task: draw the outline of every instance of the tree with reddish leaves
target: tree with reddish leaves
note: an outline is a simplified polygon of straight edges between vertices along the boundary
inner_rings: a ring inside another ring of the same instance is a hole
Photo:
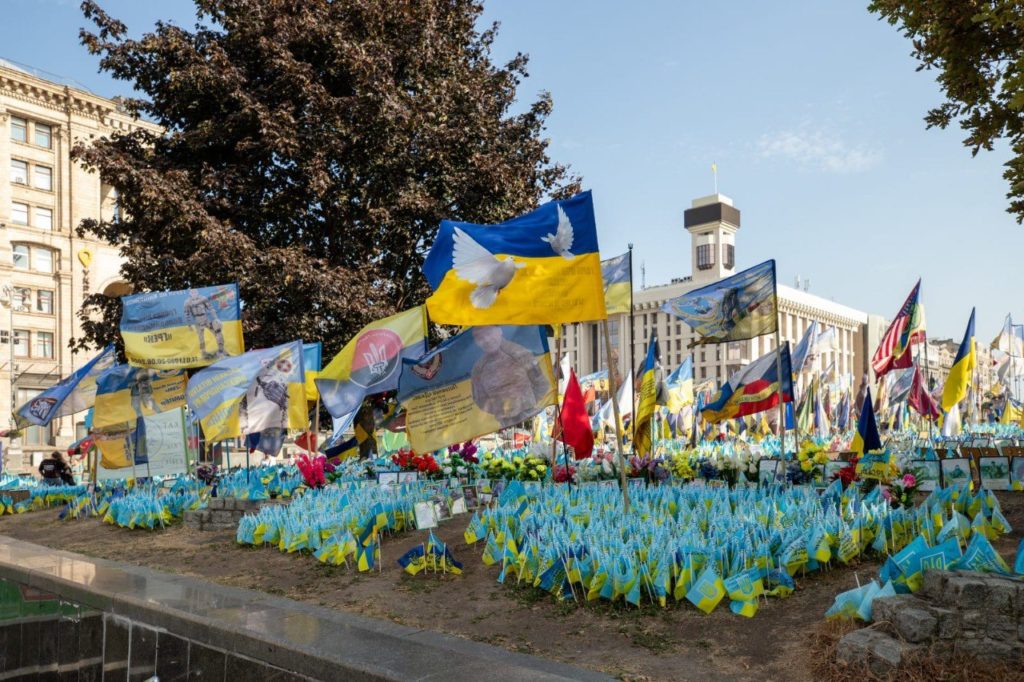
[[[163,126],[163,135],[140,129],[77,144],[73,156],[117,191],[120,210],[110,221],[85,220],[77,229],[120,245],[125,261],[121,274],[135,291],[170,290],[238,281],[244,303],[244,330],[249,347],[267,347],[295,338],[323,341],[329,357],[365,323],[422,302],[428,291],[420,267],[442,217],[485,224],[499,222],[535,208],[543,199],[568,197],[579,190],[579,179],[549,158],[542,132],[553,103],[546,92],[519,114],[511,111],[528,62],[521,53],[504,65],[493,64],[490,54],[498,26],[477,30],[482,4],[473,0],[195,0],[197,23],[191,30],[163,22],[139,39],[129,39],[126,26],[88,0],[81,7],[94,28],[80,32],[83,43],[110,75],[133,84],[139,96],[122,101],[126,110]],[[73,342],[81,347],[118,341],[119,300],[93,294],[80,312],[85,336]]]

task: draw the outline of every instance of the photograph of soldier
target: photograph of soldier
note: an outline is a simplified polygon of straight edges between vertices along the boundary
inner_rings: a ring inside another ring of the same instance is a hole
[[[492,415],[504,427],[522,422],[534,415],[538,406],[552,390],[550,381],[533,354],[523,346],[505,339],[501,326],[481,326],[471,329],[474,341],[484,352],[474,365],[471,374],[471,384],[473,400],[480,409]]]
[[[137,417],[144,416],[143,408],[147,408],[152,415],[160,411],[154,397],[153,383],[156,373],[154,370],[144,369],[138,369],[130,386],[131,406]]]
[[[216,359],[225,357],[225,345],[221,321],[214,306],[210,300],[202,296],[197,290],[191,289],[184,303],[183,314],[187,325],[192,327],[197,335],[199,343],[200,353],[205,360]],[[214,335],[218,348],[215,353],[207,353],[206,348],[206,333],[207,329]]]

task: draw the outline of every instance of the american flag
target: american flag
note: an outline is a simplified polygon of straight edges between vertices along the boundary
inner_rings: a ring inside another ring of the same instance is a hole
[[[872,359],[872,366],[878,379],[893,369],[909,368],[913,363],[910,349],[912,345],[925,340],[925,319],[924,310],[919,298],[921,283],[919,279],[895,318],[888,328]]]

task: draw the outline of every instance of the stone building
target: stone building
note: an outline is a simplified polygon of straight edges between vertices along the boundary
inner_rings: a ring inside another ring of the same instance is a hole
[[[118,210],[115,191],[69,158],[73,144],[141,126],[160,129],[120,112],[116,102],[75,87],[44,78],[0,60],[0,164],[7,171],[0,181],[0,295],[2,304],[0,328],[0,410],[6,419],[16,407],[77,369],[94,356],[92,352],[71,352],[69,342],[81,333],[76,315],[85,296],[98,291],[115,297],[128,292],[119,275],[120,258],[116,247],[88,238],[79,238],[73,231],[84,218],[109,218]],[[12,471],[28,469],[43,453],[66,447],[84,433],[84,413],[56,420],[48,427],[27,428],[19,439],[2,439],[5,460]]]
[[[695,199],[684,214],[684,227],[690,234],[691,274],[677,278],[666,284],[635,289],[633,300],[633,335],[629,333],[630,315],[624,314],[612,315],[609,320],[612,354],[617,359],[619,376],[628,376],[630,344],[637,368],[643,361],[649,336],[656,330],[659,341],[662,366],[671,371],[680,365],[691,352],[688,347],[694,335],[690,326],[660,310],[667,300],[736,273],[737,236],[741,227],[740,212],[726,195],[715,194]],[[825,369],[834,361],[837,375],[850,374],[856,387],[867,371],[870,358],[886,328],[885,319],[812,294],[803,287],[797,288],[778,284],[781,341],[796,345],[812,321],[818,321],[820,331],[835,328],[835,346],[820,354],[819,369]],[[711,379],[718,385],[744,365],[775,348],[774,334],[749,340],[697,347],[694,354],[695,384]],[[566,325],[562,351],[568,354],[578,373],[584,375],[606,366],[603,338],[596,322]],[[746,259],[751,265],[770,258],[770,253]],[[671,248],[673,237],[666,234],[666,247]],[[800,378],[801,384],[809,380],[809,372]]]

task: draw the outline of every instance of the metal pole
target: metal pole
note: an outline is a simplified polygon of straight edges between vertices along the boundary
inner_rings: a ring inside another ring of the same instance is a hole
[[[613,413],[615,421],[616,455],[620,478],[620,486],[623,497],[624,513],[629,513],[630,506],[623,451],[622,436],[622,425],[617,396],[617,389],[614,372],[612,366],[612,357],[610,343],[610,334],[608,328],[607,320],[602,322],[605,343],[607,360],[609,367],[609,386],[613,408]]]
[[[555,362],[557,367],[561,370],[561,346],[563,331],[562,326],[560,323],[557,328],[556,341]],[[551,455],[551,465],[553,469],[557,463],[557,440],[552,436]],[[558,424],[560,411],[559,407],[558,386],[556,381],[556,400],[554,414],[554,423],[553,427]],[[568,470],[565,472],[568,474]]]
[[[636,398],[635,381],[635,349],[634,330],[635,324],[633,290],[634,292],[633,275],[633,243],[628,243],[629,261],[630,298],[629,323],[629,380],[631,384],[631,448],[635,447]]]
[[[690,355],[691,361],[691,369],[693,376],[692,382],[693,386],[693,392],[691,412],[692,412],[691,425],[691,437],[690,439],[691,447],[696,447],[697,441],[697,420],[699,413],[697,406],[697,401],[696,390],[697,386],[696,375],[696,364],[694,347],[691,347],[691,351]]]
[[[928,342],[926,332],[923,339],[926,370],[926,378],[927,390],[930,397],[932,393],[932,386],[929,355],[928,348]],[[927,419],[929,426],[929,444],[934,445],[934,420],[930,419]]]
[[[785,407],[783,399],[783,384],[781,354],[781,338],[779,330],[779,324],[778,319],[775,332],[776,352],[776,365],[778,384],[778,389],[777,393],[778,401],[778,409],[780,445],[780,459],[784,460],[786,451],[785,444],[785,434],[786,430],[785,419]]]

